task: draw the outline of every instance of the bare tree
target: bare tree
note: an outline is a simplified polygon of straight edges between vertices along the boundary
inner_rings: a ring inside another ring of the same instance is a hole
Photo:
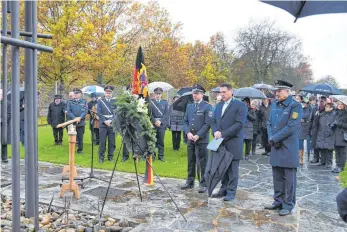
[[[339,83],[335,78],[335,77],[331,75],[327,75],[325,76],[324,76],[318,80],[317,81],[316,83],[324,83],[337,87],[335,88],[339,88]]]

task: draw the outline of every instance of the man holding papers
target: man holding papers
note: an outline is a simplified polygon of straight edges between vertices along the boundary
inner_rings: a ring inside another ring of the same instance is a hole
[[[184,132],[187,136],[188,167],[188,176],[185,185],[180,188],[184,190],[193,188],[194,184],[196,169],[195,170],[196,164],[198,167],[198,175],[200,183],[198,192],[203,194],[206,190],[206,183],[204,175],[207,161],[207,156],[208,152],[206,147],[209,141],[209,135],[210,125],[212,118],[212,106],[203,100],[205,89],[198,85],[195,85],[193,91],[193,97],[194,103],[188,105],[185,115],[184,122]]]
[[[235,156],[222,180],[222,186],[217,194],[213,194],[212,197],[224,197],[224,201],[231,201],[235,199],[238,182],[239,162],[243,157],[243,138],[244,134],[243,129],[247,115],[247,109],[244,103],[238,100],[233,98],[233,93],[232,86],[227,83],[220,85],[220,91],[223,101],[217,104],[214,113],[211,126],[212,126],[212,131],[215,139],[224,138],[223,142],[227,151],[231,152]]]

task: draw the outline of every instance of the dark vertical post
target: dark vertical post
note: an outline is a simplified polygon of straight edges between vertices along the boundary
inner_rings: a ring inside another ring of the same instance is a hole
[[[34,49],[33,52],[33,90],[34,94],[33,101],[33,108],[34,114],[33,121],[34,131],[32,140],[34,145],[34,151],[33,155],[34,159],[34,167],[33,171],[34,175],[35,183],[33,187],[35,191],[35,196],[34,194],[35,201],[34,205],[35,211],[35,231],[39,231],[39,193],[38,188],[39,190],[38,182],[39,184],[38,167],[38,124],[37,115],[38,111],[37,102],[37,68],[38,70],[37,63],[37,49]],[[37,44],[37,0],[33,0],[32,3],[32,42]]]
[[[34,217],[35,210],[34,208],[35,198],[35,194],[34,165],[34,155],[35,147],[32,141],[32,133],[29,132],[34,131],[34,127],[33,123],[34,119],[34,98],[33,81],[33,53],[32,49],[26,48],[24,53],[25,59],[25,65],[24,63],[25,73],[24,71],[25,79],[24,87],[25,93],[25,105],[24,109],[25,113],[25,125],[24,123],[25,129],[25,167],[25,215],[27,218]],[[25,9],[25,17],[24,24],[26,33],[32,31],[32,1],[24,1]],[[25,41],[31,42],[32,38],[30,37],[25,37]]]
[[[3,100],[1,106],[1,118],[4,123],[2,124],[5,125],[1,127],[1,145],[3,144],[7,144],[7,128],[6,124],[7,120],[7,94],[8,90],[7,85],[7,74],[8,76],[7,67],[7,44],[2,44],[2,80]],[[2,36],[6,36],[6,33],[3,33],[7,31],[7,1],[3,1],[2,4],[2,27],[3,31]]]
[[[12,145],[12,211],[12,231],[16,232],[20,232],[20,148],[20,126],[20,98],[19,100],[20,75],[19,47],[15,46],[11,46],[11,58],[12,70],[11,75],[12,79],[11,82],[11,113],[12,118],[11,122],[12,128],[12,137],[11,141]],[[12,38],[19,39],[19,26],[20,22],[19,13],[19,1],[11,1],[11,22]]]

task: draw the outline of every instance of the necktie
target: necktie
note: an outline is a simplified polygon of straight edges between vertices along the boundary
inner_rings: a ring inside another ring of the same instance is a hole
[[[228,104],[229,103],[225,102],[222,109],[222,116],[223,116],[226,109],[228,105]]]

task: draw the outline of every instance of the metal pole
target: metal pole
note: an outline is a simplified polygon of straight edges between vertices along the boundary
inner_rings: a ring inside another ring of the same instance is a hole
[[[52,53],[53,51],[54,50],[50,47],[38,44],[36,44],[21,40],[18,38],[11,38],[4,36],[3,35],[0,39],[1,43],[3,43],[15,46],[22,47],[26,48],[37,49],[40,51],[48,52]]]
[[[12,53],[11,54],[11,58],[12,70],[11,75],[12,79],[11,92],[11,99],[12,103],[11,105],[12,119],[11,123],[12,129],[12,142],[11,140],[12,148],[12,202],[12,231],[16,232],[20,232],[20,148],[20,126],[20,98],[19,100],[20,72],[19,47],[15,46],[11,46]],[[19,26],[20,22],[19,13],[19,1],[11,1],[11,21],[12,37],[18,40],[19,36]]]
[[[48,34],[37,34],[37,37],[40,38],[48,39],[52,39],[52,35]],[[28,31],[20,31],[20,36],[32,37],[32,34],[30,30],[30,32]],[[11,35],[11,31],[9,30],[7,30],[7,32],[8,35]],[[6,31],[6,30],[2,29],[4,30],[1,30],[1,32]]]
[[[33,107],[34,115],[33,120],[34,132],[33,136],[34,152],[33,154],[34,158],[34,169],[33,169],[35,180],[34,188],[35,192],[35,201],[34,205],[35,209],[35,218],[34,222],[35,226],[35,231],[39,231],[39,193],[38,188],[39,190],[38,182],[39,184],[38,169],[38,124],[37,115],[38,111],[37,104],[37,49],[33,50],[33,89],[34,93],[33,102]],[[37,1],[35,0],[33,1],[32,2],[32,35],[33,33],[32,41],[33,43],[37,43]]]
[[[32,49],[26,48],[24,53],[25,57],[25,80],[24,84],[25,94],[25,105],[24,110],[25,116],[24,120],[25,132],[25,203],[25,215],[27,218],[34,217],[35,209],[34,210],[35,196],[35,191],[34,187],[35,181],[34,172],[31,170],[34,170],[34,145],[31,140],[31,134],[30,132],[34,131],[34,126],[32,122],[34,121],[34,106],[33,102],[35,97],[33,87],[33,63],[32,61],[33,57],[33,53]],[[25,1],[25,20],[24,22],[26,31],[31,32],[32,30],[32,1]],[[25,40],[31,43],[31,38],[26,36]]]
[[[7,138],[7,125],[6,127],[7,119],[7,94],[8,90],[7,85],[7,74],[8,76],[7,67],[7,45],[3,43],[2,50],[2,80],[3,100],[1,106],[1,118],[4,126],[2,126],[1,131],[1,135],[3,135],[0,142],[3,144],[7,144],[8,143]],[[7,1],[3,1],[2,4],[2,27],[6,32],[7,28]],[[1,34],[4,35],[5,33]]]

